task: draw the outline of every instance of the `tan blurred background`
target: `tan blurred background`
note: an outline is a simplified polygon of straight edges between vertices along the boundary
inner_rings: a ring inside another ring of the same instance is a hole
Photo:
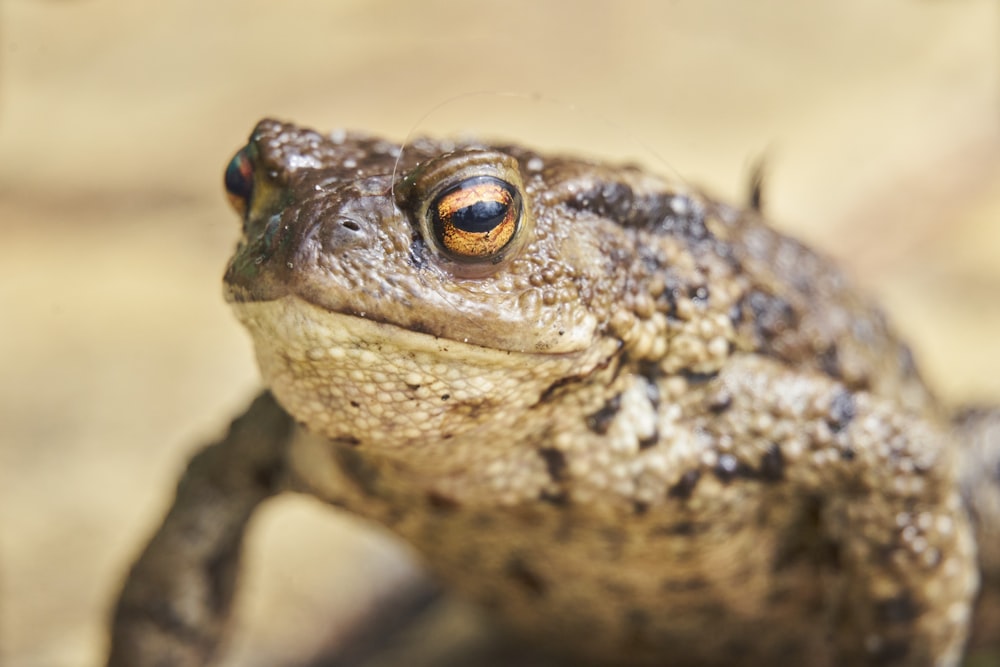
[[[635,155],[733,199],[742,197],[749,163],[767,156],[767,206],[777,223],[842,258],[867,289],[883,297],[895,322],[913,342],[925,374],[948,400],[1000,400],[1000,5],[994,0],[675,0],[671,2],[476,2],[185,0],[165,3],[100,0],[0,0],[0,663],[22,667],[95,664],[104,647],[104,620],[123,571],[164,509],[174,481],[194,446],[218,433],[257,387],[250,346],[220,298],[220,274],[238,232],[221,192],[221,169],[260,116],[273,115],[326,129],[346,125],[401,139],[415,126],[486,132],[614,156]],[[247,586],[230,665],[290,665],[308,658],[363,604],[405,576],[407,565],[375,536],[301,498],[270,505],[252,531]],[[562,104],[521,102],[513,112],[508,98],[466,98],[420,123],[423,114],[459,94],[482,90],[536,93]]]

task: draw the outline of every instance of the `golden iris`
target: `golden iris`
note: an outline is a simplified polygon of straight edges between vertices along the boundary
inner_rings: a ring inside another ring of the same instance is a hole
[[[509,183],[491,176],[479,176],[466,179],[441,192],[430,205],[431,227],[442,248],[456,260],[483,260],[499,261],[503,250],[514,237],[521,219],[521,198],[517,190]]]

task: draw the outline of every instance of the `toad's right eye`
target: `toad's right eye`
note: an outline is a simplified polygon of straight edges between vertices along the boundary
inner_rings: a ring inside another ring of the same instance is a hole
[[[484,261],[497,262],[502,255],[505,248],[513,239],[521,223],[521,198],[514,185],[492,176],[478,176],[465,179],[447,189],[436,197],[429,207],[430,225],[442,251],[455,260],[465,262]]]
[[[224,181],[228,198],[231,204],[241,217],[245,217],[253,193],[254,179],[254,168],[245,146],[232,159],[225,170]]]

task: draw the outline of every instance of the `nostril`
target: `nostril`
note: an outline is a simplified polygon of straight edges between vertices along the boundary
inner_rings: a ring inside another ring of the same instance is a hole
[[[352,231],[356,232],[360,231],[360,225],[353,220],[347,219],[341,220],[341,225],[345,228]]]

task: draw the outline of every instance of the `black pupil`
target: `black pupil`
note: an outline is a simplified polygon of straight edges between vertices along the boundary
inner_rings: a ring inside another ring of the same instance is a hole
[[[224,178],[226,190],[230,193],[245,200],[249,200],[251,194],[253,182],[249,176],[252,172],[249,163],[249,159],[244,150],[240,150],[232,159],[226,169]]]
[[[452,225],[459,230],[471,233],[481,233],[488,232],[497,227],[505,218],[507,211],[507,205],[497,201],[480,201],[460,209],[453,213],[451,220]]]

